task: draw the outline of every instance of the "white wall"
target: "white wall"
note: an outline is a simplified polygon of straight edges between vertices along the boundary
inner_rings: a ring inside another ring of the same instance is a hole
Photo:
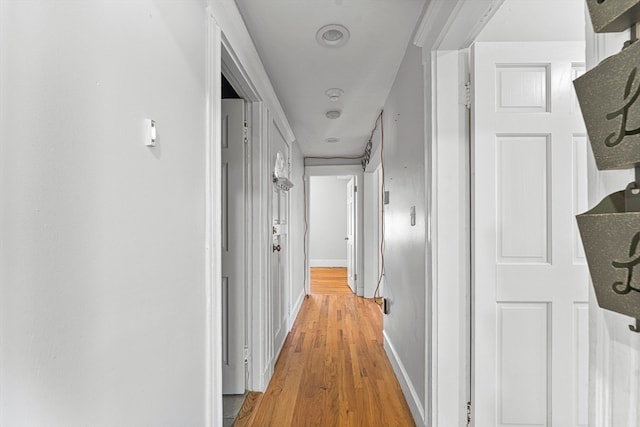
[[[425,377],[425,249],[426,244],[425,227],[425,171],[424,158],[425,142],[424,73],[421,48],[409,45],[384,108],[384,148],[385,188],[390,194],[389,203],[385,209],[385,276],[383,296],[390,300],[390,314],[384,317],[385,347],[393,364],[418,425],[424,425]],[[416,221],[415,227],[410,224],[410,209],[415,205]],[[377,145],[380,140],[380,128],[375,135]]]
[[[347,263],[347,253],[345,237],[347,236],[347,180],[333,176],[312,176],[310,180],[310,219],[309,223],[310,229],[310,266],[327,267],[345,267]]]
[[[600,308],[597,303],[593,288],[590,284],[589,323],[589,339],[590,345],[589,362],[590,366],[589,391],[589,425],[600,427],[630,427],[640,425],[640,378],[638,369],[640,362],[640,335],[629,330],[627,325],[635,325],[634,319]],[[588,172],[589,196],[589,208],[593,207],[607,195],[625,188],[628,183],[634,180],[633,170],[598,171],[592,156],[589,156]],[[587,69],[591,69],[603,59],[619,52],[623,42],[629,39],[628,32],[594,35],[590,21],[587,25]]]
[[[203,426],[205,421],[205,183],[205,14],[203,1],[31,1],[2,0],[0,17],[0,191],[2,195],[0,264],[0,426]],[[142,123],[146,116],[157,120],[158,147],[150,149],[143,145]]]
[[[585,31],[584,14],[585,0],[505,0],[491,19],[478,35],[475,41],[584,41]]]

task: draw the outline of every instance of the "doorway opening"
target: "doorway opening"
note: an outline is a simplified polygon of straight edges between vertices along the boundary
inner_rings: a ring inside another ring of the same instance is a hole
[[[305,290],[307,295],[311,294],[311,268],[330,268],[341,273],[346,278],[348,291],[359,296],[364,296],[364,216],[364,174],[360,165],[306,165],[305,170],[305,221],[306,225],[305,240]]]
[[[222,213],[221,217],[222,263],[222,377],[223,411],[225,422],[234,420],[241,408],[247,387],[248,366],[245,352],[248,347],[248,333],[247,284],[248,232],[247,227],[250,222],[250,213],[248,208],[249,188],[249,170],[247,146],[249,131],[248,123],[249,105],[238,93],[223,74],[221,78],[221,121],[222,125],[221,174],[221,201]]]
[[[309,193],[309,249],[308,254],[311,280],[310,293],[342,293],[349,292],[356,293],[357,272],[355,268],[356,251],[355,212],[355,203],[356,177],[352,175],[343,175],[339,176],[310,176]]]

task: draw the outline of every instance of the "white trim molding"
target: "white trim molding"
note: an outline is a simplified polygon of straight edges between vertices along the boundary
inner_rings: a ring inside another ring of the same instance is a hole
[[[222,320],[220,314],[222,312],[220,279],[221,275],[221,237],[218,231],[221,225],[221,204],[220,200],[221,178],[221,119],[221,32],[209,9],[207,9],[206,95],[207,129],[206,135],[205,220],[205,250],[206,268],[205,272],[206,318],[206,362],[205,419],[206,425],[214,427],[221,426],[223,414],[222,405],[222,356],[221,352]]]
[[[455,50],[468,48],[499,7],[505,0],[432,0],[429,5],[419,25],[414,38],[414,44],[424,49],[428,53],[433,50]]]
[[[504,0],[433,0],[427,8],[414,37],[414,44],[422,48],[425,79],[425,111],[429,112],[425,118],[425,135],[429,135],[425,149],[425,195],[428,225],[427,229],[425,269],[426,279],[425,306],[427,310],[425,334],[427,349],[425,356],[425,379],[426,389],[424,406],[427,410],[426,425],[462,425],[470,381],[470,333],[468,324],[470,283],[469,272],[471,267],[470,254],[464,252],[469,243],[469,189],[465,187],[469,180],[467,121],[460,109],[465,105],[460,95],[464,95],[463,81],[455,81],[467,76],[468,70],[463,51],[468,48]],[[445,272],[452,269],[450,260],[456,260],[459,264],[456,283],[444,279]],[[450,208],[459,213],[454,218],[446,213]],[[448,115],[441,110],[447,108]],[[451,207],[452,202],[460,205]]]
[[[407,372],[387,334],[383,331],[384,347],[385,351],[390,361],[397,378],[411,411],[412,415],[417,426],[421,426],[425,425],[425,414],[424,407]]]
[[[221,30],[225,45],[231,47],[237,61],[241,64],[249,82],[255,87],[261,98],[266,104],[274,120],[288,143],[294,142],[295,137],[266,71],[257,51],[242,17],[234,1],[230,0],[208,0],[208,4]]]

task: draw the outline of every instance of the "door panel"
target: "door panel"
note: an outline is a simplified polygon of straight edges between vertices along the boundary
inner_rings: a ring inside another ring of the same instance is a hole
[[[272,230],[273,234],[271,266],[271,279],[269,289],[270,313],[272,337],[271,356],[271,363],[273,367],[287,335],[289,294],[288,293],[288,254],[289,192],[274,183],[272,189]],[[274,124],[271,125],[271,165],[275,165],[277,153],[281,153],[284,160],[284,165],[288,165],[289,153],[289,147],[285,140]]]
[[[223,394],[241,394],[245,392],[244,336],[245,326],[245,279],[244,275],[245,243],[244,225],[245,217],[244,194],[244,101],[240,99],[224,99],[222,103],[222,226],[221,234],[222,239],[222,324]]]
[[[473,383],[474,426],[479,427],[548,426],[582,426],[587,418],[587,368],[588,364],[587,319],[588,277],[573,217],[585,208],[587,150],[584,126],[573,96],[572,79],[583,65],[584,45],[580,43],[477,43],[473,48],[474,89],[472,161],[473,191]]]

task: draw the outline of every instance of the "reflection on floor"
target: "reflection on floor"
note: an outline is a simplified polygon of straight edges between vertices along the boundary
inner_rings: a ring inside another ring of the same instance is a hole
[[[223,395],[223,427],[231,427],[233,423],[243,404],[245,397],[244,395]]]

